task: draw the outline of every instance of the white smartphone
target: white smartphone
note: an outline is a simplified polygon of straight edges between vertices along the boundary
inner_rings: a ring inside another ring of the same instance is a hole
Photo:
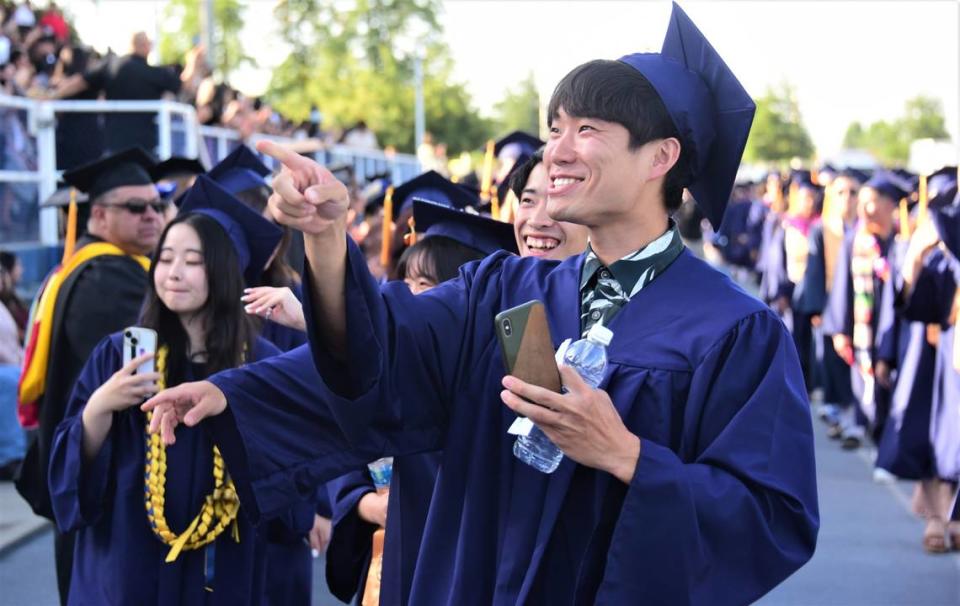
[[[123,364],[125,365],[135,358],[148,353],[156,353],[157,347],[157,333],[153,329],[141,327],[129,327],[123,330]],[[155,371],[155,360],[151,359],[139,366],[136,371],[136,374],[151,373]]]

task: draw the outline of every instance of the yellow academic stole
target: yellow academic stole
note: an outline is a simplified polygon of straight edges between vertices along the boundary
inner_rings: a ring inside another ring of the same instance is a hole
[[[165,560],[168,563],[175,561],[182,550],[194,550],[214,542],[228,526],[232,526],[232,538],[239,543],[237,516],[240,503],[234,484],[226,471],[224,462],[217,446],[213,446],[213,465],[214,491],[206,497],[199,513],[182,533],[176,534],[170,530],[164,515],[166,464],[166,448],[159,433],[153,434],[147,433],[147,445],[145,471],[145,502],[147,517],[154,534],[171,548]],[[157,371],[160,375],[157,388],[164,390],[166,381],[166,361],[169,349],[165,346],[159,349],[156,358]],[[154,413],[148,412],[147,417],[147,428]]]

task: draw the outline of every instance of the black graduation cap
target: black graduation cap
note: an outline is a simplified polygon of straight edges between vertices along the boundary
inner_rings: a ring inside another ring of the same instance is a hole
[[[654,87],[672,118],[683,143],[691,144],[696,153],[692,159],[693,177],[689,190],[713,226],[719,228],[736,176],[755,112],[755,103],[709,42],[679,6],[674,1],[669,25],[660,53],[638,53],[625,56],[619,60],[638,70]]]
[[[174,156],[156,164],[151,172],[154,182],[181,177],[199,175],[205,173],[206,169],[198,159]]]
[[[396,220],[404,209],[409,207],[415,197],[424,199],[454,208],[463,208],[469,206],[478,206],[480,202],[479,197],[473,192],[450,181],[435,171],[431,170],[411,179],[394,189],[393,198],[393,220]],[[368,206],[381,206],[385,203],[385,192],[369,200]]]
[[[193,186],[185,193],[180,209],[181,213],[195,212],[208,215],[221,225],[233,243],[248,286],[257,284],[262,271],[281,240],[282,230],[264,217],[251,209],[206,175],[200,175]]]
[[[909,196],[910,190],[910,185],[892,171],[878,171],[868,180],[861,186],[868,187],[889,198],[897,205],[901,199]]]
[[[209,171],[208,176],[231,194],[235,194],[247,190],[266,185],[265,178],[272,172],[247,145],[241,144]]]
[[[445,236],[487,255],[499,250],[506,250],[515,254],[519,254],[512,224],[503,222],[419,198],[415,198],[413,202],[414,223],[419,239],[435,236]]]
[[[534,135],[521,131],[514,131],[494,142],[494,154],[499,157],[506,150],[510,156],[517,158],[520,163],[520,156],[528,157],[546,143]]]
[[[156,163],[154,157],[142,148],[138,146],[126,149],[64,172],[62,179],[68,184],[87,194],[91,201],[112,189],[123,186],[148,185],[154,183],[151,173]]]

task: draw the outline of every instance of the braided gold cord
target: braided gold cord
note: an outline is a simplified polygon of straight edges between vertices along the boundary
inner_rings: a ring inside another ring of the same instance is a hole
[[[170,530],[164,514],[166,470],[166,449],[159,434],[147,433],[147,447],[145,469],[145,505],[148,520],[156,536],[171,548],[166,559],[167,563],[175,561],[181,550],[194,550],[213,542],[232,522],[233,526],[232,537],[239,543],[239,535],[236,523],[239,506],[239,500],[233,483],[225,469],[225,464],[218,448],[213,446],[213,465],[214,487],[212,493],[206,497],[200,511],[185,531],[179,535]],[[162,346],[156,355],[157,370],[160,375],[157,387],[164,390],[166,381],[165,372],[168,349]],[[148,428],[153,415],[151,411],[147,416]]]

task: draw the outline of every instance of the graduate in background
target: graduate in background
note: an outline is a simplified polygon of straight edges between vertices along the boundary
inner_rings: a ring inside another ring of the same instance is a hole
[[[258,146],[285,163],[270,204],[279,220],[305,230],[310,268],[306,309],[313,360],[324,382],[323,410],[297,417],[294,426],[317,434],[308,444],[286,444],[258,407],[231,406],[219,426],[228,456],[248,463],[237,485],[255,509],[264,514],[312,483],[337,474],[348,457],[333,450],[341,440],[325,426],[328,412],[335,415],[344,434],[366,436],[383,455],[442,449],[443,455],[410,593],[411,604],[624,603],[632,602],[742,604],[758,599],[811,557],[818,527],[812,432],[802,374],[791,339],[775,314],[685,250],[670,217],[687,185],[715,227],[721,221],[756,106],[696,27],[675,3],[662,53],[628,55],[620,61],[593,61],[574,69],[560,82],[549,107],[551,136],[543,156],[551,181],[547,204],[552,217],[590,226],[590,245],[584,255],[559,263],[498,253],[465,268],[459,278],[416,297],[400,285],[379,287],[368,274],[362,253],[346,236],[347,191],[316,164],[265,141]],[[497,313],[533,299],[544,300],[554,342],[579,337],[600,319],[615,333],[608,353],[612,364],[599,390],[592,389],[569,367],[559,369],[568,393],[560,395],[505,376],[492,320]],[[215,386],[204,382],[178,387],[145,403],[168,440],[180,418],[187,423],[227,410],[227,401]],[[517,412],[530,418],[566,455],[554,475],[542,474],[513,457],[507,431]],[[356,456],[365,446],[357,441],[348,456]]]
[[[884,284],[890,277],[888,255],[895,233],[895,219],[900,200],[909,195],[900,179],[889,172],[878,172],[860,188],[858,200],[858,222],[856,228],[848,235],[838,256],[830,303],[823,316],[823,332],[831,336],[835,351],[850,367],[852,389],[858,405],[842,422],[844,446],[851,449],[857,448],[865,437],[868,428],[874,442],[878,442],[889,410],[889,386],[883,376],[878,382],[875,371],[879,360],[876,350],[879,313],[883,306]]]
[[[857,217],[857,203],[860,186],[869,179],[866,175],[854,169],[847,168],[839,171],[825,189],[823,210],[819,226],[815,226],[811,235],[811,249],[817,249],[821,252],[813,263],[814,272],[822,272],[825,292],[824,310],[830,308],[833,295],[834,276],[838,258],[848,234],[855,228]],[[821,345],[818,349],[823,352],[820,366],[823,391],[823,405],[818,414],[828,425],[827,435],[832,439],[843,439],[842,418],[852,418],[855,402],[851,384],[850,365],[839,356],[833,346],[832,336],[821,329]],[[861,438],[853,436],[843,444],[848,448],[858,446]]]
[[[898,307],[908,320],[930,323],[939,327],[935,364],[929,435],[933,450],[935,480],[925,487],[928,522],[924,535],[924,546],[928,551],[941,552],[949,548],[960,551],[960,521],[951,516],[951,504],[956,498],[957,483],[960,478],[960,425],[956,422],[960,413],[960,340],[958,328],[960,313],[960,198],[956,193],[952,203],[930,209],[932,220],[920,223],[912,237],[901,267],[902,283],[897,284]]]
[[[262,600],[265,548],[261,536],[239,511],[240,506],[228,468],[203,427],[180,433],[177,445],[165,446],[158,440],[144,437],[149,418],[136,407],[144,398],[165,386],[202,378],[214,372],[279,353],[272,345],[256,337],[255,329],[238,304],[244,279],[254,279],[279,241],[281,231],[202,176],[183,201],[180,215],[164,230],[155,254],[141,325],[158,331],[157,373],[137,375],[134,370],[153,355],[147,354],[124,366],[122,332],[102,339],[84,366],[54,439],[50,469],[50,491],[59,528],[78,533],[69,604],[256,604]]]

